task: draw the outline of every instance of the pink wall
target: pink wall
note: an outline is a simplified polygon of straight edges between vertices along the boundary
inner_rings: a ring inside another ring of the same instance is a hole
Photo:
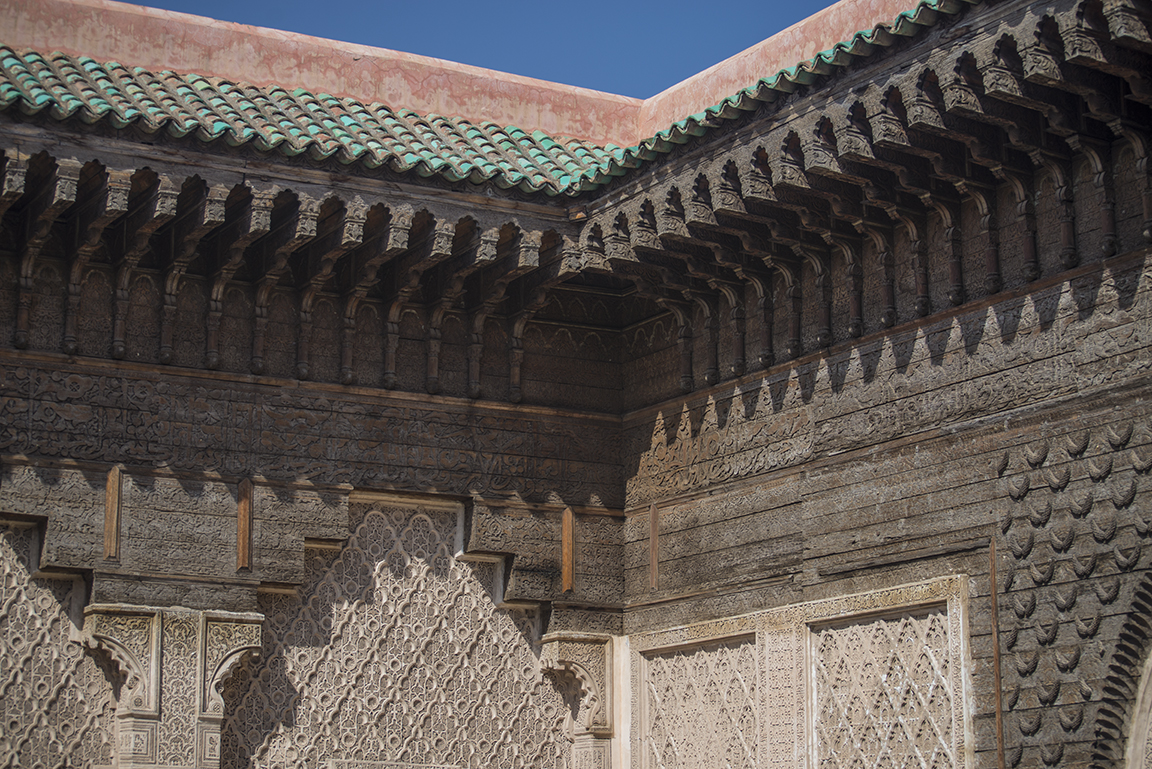
[[[0,43],[47,53],[55,50],[157,70],[167,69],[244,81],[259,85],[278,84],[381,102],[389,106],[499,123],[597,142],[628,146],[757,82],[881,22],[890,22],[901,12],[915,6],[915,0],[845,0],[712,67],[648,99],[640,100],[404,53],[103,0],[0,0]]]
[[[917,0],[842,0],[837,3],[753,46],[683,81],[644,101],[636,129],[637,137],[647,137],[690,115],[697,113],[754,84],[761,78],[769,77],[781,70],[795,65],[840,42],[849,40],[855,32],[872,28],[878,24],[892,22],[901,13],[917,6]]]
[[[168,69],[266,85],[273,84],[353,97],[366,102],[378,101],[392,107],[508,124],[601,143],[630,141],[641,100],[409,54],[104,0],[0,0],[0,41],[17,48],[31,48],[43,53],[57,51],[156,70]]]

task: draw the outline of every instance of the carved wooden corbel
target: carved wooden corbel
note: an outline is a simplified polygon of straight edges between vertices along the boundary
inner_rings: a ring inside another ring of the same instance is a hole
[[[817,249],[810,247],[800,246],[793,249],[806,265],[807,264],[814,274],[818,313],[818,325],[816,339],[816,344],[822,348],[830,346],[832,342],[831,317],[831,298],[829,281],[830,275],[830,267],[827,253],[821,253],[824,249]]]
[[[913,264],[916,288],[915,307],[916,314],[921,317],[925,317],[931,312],[926,223],[924,216],[890,206],[888,214],[904,228],[908,235]],[[933,199],[927,198],[928,203]]]
[[[849,320],[848,331],[849,337],[858,338],[863,334],[863,271],[861,261],[860,246],[855,240],[842,237],[834,236],[831,243],[844,257],[848,281]]]
[[[716,221],[712,206],[712,197],[708,179],[702,174],[697,177],[693,186],[692,193],[685,208],[685,223],[691,225],[716,226]]]
[[[1024,223],[1019,246],[1023,263],[1025,280],[1030,283],[1040,277],[1040,267],[1037,255],[1036,238],[1036,218],[1033,187],[1034,179],[1031,175],[1027,177],[1001,169],[994,171],[1000,179],[1009,183],[1015,200],[1017,217]]]
[[[1070,269],[1080,264],[1076,246],[1075,225],[1075,209],[1073,197],[1073,183],[1069,164],[1034,151],[1030,155],[1034,165],[1039,168],[1044,168],[1052,177],[1055,187],[1056,198],[1059,208],[1058,216],[1060,224],[1061,246],[1061,261],[1065,269]]]
[[[985,274],[984,279],[985,290],[989,295],[998,293],[1002,286],[1002,279],[999,252],[999,234],[995,219],[994,207],[995,201],[994,190],[985,190],[964,182],[956,183],[957,191],[966,196],[976,205],[980,218],[979,225],[986,238],[984,257]]]
[[[888,329],[895,324],[897,317],[894,266],[894,260],[891,243],[891,236],[888,230],[862,224],[857,229],[869,238],[877,255],[880,266],[883,272],[881,281],[883,308],[880,319],[881,324]]]
[[[773,336],[773,320],[774,310],[772,292],[772,272],[768,270],[760,270],[744,264],[734,264],[732,268],[738,276],[752,287],[756,297],[756,312],[761,321],[761,332],[759,348],[756,354],[756,361],[760,369],[767,369],[774,363]],[[739,236],[744,254],[752,259],[765,263],[770,260],[770,254],[766,252],[751,234],[745,231],[740,231]]]
[[[18,303],[13,343],[17,349],[26,349],[29,344],[29,330],[33,285],[36,266],[40,253],[51,236],[53,226],[63,213],[76,203],[82,166],[79,162],[71,160],[60,160],[56,164],[44,190],[36,197],[35,206],[29,206],[25,228],[28,236],[24,239],[20,260],[18,279]]]
[[[940,219],[942,227],[946,261],[948,265],[949,283],[948,299],[951,305],[957,306],[965,302],[965,293],[963,275],[963,257],[960,233],[960,208],[934,197],[928,203]]]
[[[226,221],[226,204],[230,191],[225,185],[215,185],[197,190],[188,188],[187,182],[177,207],[186,209],[176,216],[186,212],[194,221],[173,246],[172,258],[166,269],[164,284],[164,300],[161,316],[159,363],[170,364],[173,359],[173,331],[175,326],[180,285],[189,266],[199,253],[200,243],[210,234]]]
[[[207,317],[205,366],[209,369],[216,369],[220,366],[219,345],[219,332],[225,293],[228,284],[243,263],[246,250],[254,242],[268,232],[271,226],[272,196],[265,192],[254,195],[252,200],[245,204],[242,212],[230,228],[228,244],[221,244],[222,251],[209,292],[209,307]]]
[[[76,329],[80,308],[83,283],[89,262],[105,245],[105,232],[110,225],[125,215],[129,207],[129,198],[131,190],[131,172],[112,172],[105,174],[105,181],[95,203],[95,210],[81,226],[83,230],[74,249],[69,267],[68,291],[65,309],[62,348],[66,354],[73,355],[78,351]],[[126,311],[127,287],[121,292],[117,281],[116,311],[120,312],[122,302]],[[115,345],[115,334],[111,353],[115,358],[121,350]],[[114,312],[114,331],[117,316]]]
[[[24,195],[28,171],[29,156],[15,149],[5,149],[4,154],[3,175],[0,187],[0,218]]]
[[[1152,163],[1149,158],[1152,153],[1152,141],[1149,137],[1146,127],[1137,128],[1116,119],[1110,126],[1114,134],[1125,137],[1131,146],[1135,157],[1135,164],[1138,175],[1143,179],[1144,183],[1141,193],[1143,220],[1142,227],[1142,236],[1146,242],[1152,242]]]
[[[710,386],[719,383],[718,344],[719,333],[718,302],[716,297],[704,295],[694,292],[691,299],[699,307],[702,314],[702,321],[701,325],[705,332],[704,344],[705,354],[705,383]]]

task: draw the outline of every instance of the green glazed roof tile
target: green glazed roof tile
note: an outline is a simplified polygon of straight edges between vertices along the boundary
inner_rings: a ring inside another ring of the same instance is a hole
[[[862,31],[803,62],[765,76],[747,88],[698,113],[678,121],[631,147],[605,146],[487,122],[389,108],[385,105],[278,86],[261,87],[193,74],[158,72],[58,53],[48,56],[0,45],[0,111],[14,109],[30,115],[45,113],[58,121],[76,117],[86,123],[105,121],[118,128],[134,125],[148,133],[163,131],[178,139],[192,134],[203,143],[220,140],[234,146],[249,145],[260,151],[354,163],[458,181],[466,179],[552,195],[588,192],[721,125],[799,88],[812,85],[850,63],[853,57],[868,56],[894,43],[894,36],[912,36],[979,0],[920,0],[913,9],[900,14],[893,22]]]

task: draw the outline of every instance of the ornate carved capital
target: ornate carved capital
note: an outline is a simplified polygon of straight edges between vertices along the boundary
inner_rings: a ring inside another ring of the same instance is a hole
[[[119,698],[118,715],[151,718],[159,718],[160,689],[161,619],[159,610],[115,604],[94,604],[86,607],[83,639],[86,646],[107,656],[113,663],[123,679]]]
[[[225,708],[219,689],[247,655],[260,652],[262,615],[168,609],[111,604],[94,604],[85,610],[84,640],[87,646],[108,656],[124,678],[119,695],[117,752],[120,767],[176,766],[215,769],[220,761],[220,730]],[[165,736],[163,745],[158,739],[162,732]]]
[[[546,634],[543,638],[542,667],[555,676],[573,681],[579,686],[580,699],[575,726],[576,734],[587,733],[602,738],[610,737],[613,732],[611,700],[612,695],[610,658],[612,636],[605,634],[563,631]]]

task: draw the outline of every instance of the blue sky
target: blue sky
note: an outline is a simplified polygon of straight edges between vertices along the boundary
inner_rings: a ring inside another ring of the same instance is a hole
[[[682,0],[571,0],[567,2],[520,0],[493,3],[482,0],[377,0],[145,0],[142,4],[226,20],[410,52],[644,99],[736,53],[832,3],[828,0],[698,0],[689,3]]]

